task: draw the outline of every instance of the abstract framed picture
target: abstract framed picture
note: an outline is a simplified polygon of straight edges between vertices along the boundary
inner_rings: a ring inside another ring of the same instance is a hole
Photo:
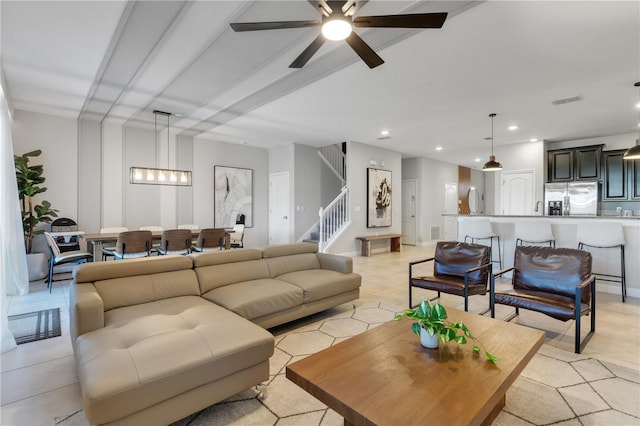
[[[214,166],[214,227],[219,228],[232,227],[237,223],[244,223],[246,227],[252,227],[253,181],[253,170],[249,169],[221,166]]]
[[[372,168],[367,168],[367,227],[371,228],[376,227],[391,227],[392,221],[391,171]]]

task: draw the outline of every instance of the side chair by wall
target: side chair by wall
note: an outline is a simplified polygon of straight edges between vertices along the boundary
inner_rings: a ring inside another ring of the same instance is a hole
[[[51,294],[53,282],[54,266],[69,263],[82,263],[86,262],[93,257],[91,253],[81,250],[74,250],[63,252],[60,249],[55,238],[50,233],[46,232],[44,234],[49,247],[50,254],[49,265],[48,284],[49,291]]]

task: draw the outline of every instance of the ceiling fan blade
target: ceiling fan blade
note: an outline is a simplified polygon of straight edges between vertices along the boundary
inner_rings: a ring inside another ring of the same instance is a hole
[[[370,68],[374,68],[384,63],[384,60],[359,36],[353,31],[346,39],[346,41],[352,48]]]
[[[356,13],[357,13],[360,8],[366,4],[369,0],[347,0],[342,7],[342,11],[345,16],[352,16]]]
[[[354,18],[353,23],[355,27],[376,27],[399,28],[441,28],[447,17],[447,13],[444,12],[440,13],[427,13],[415,14],[395,15],[373,16],[363,16]]]
[[[324,35],[320,34],[289,66],[289,68],[302,68],[311,58],[318,50],[323,44],[325,41]]]
[[[320,26],[322,22],[314,21],[276,21],[274,22],[262,22],[240,23],[229,23],[232,29],[237,32],[250,31],[279,29],[300,28],[316,26]]]

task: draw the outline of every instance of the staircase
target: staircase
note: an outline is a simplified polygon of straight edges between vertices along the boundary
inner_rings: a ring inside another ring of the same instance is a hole
[[[334,242],[350,223],[349,194],[349,188],[346,184],[346,143],[329,145],[317,150],[320,157],[342,182],[342,189],[335,199],[325,207],[321,207],[319,211],[319,220],[306,235],[310,236],[302,241],[308,242],[314,242],[318,244],[318,252],[324,252]]]

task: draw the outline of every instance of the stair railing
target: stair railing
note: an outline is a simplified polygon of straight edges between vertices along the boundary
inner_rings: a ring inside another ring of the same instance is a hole
[[[341,181],[343,186],[346,182],[346,157],[343,152],[340,144],[332,144],[319,148],[318,153],[320,156]]]
[[[321,207],[319,211],[319,230],[318,251],[323,252],[333,239],[350,220],[349,205],[349,188],[345,185],[340,193],[329,205],[324,208]]]

